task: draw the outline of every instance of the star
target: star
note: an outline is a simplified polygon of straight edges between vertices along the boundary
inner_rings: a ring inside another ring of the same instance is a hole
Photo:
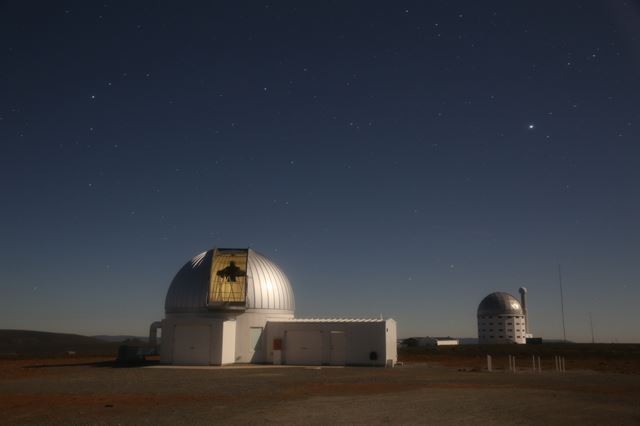
[[[529,123],[528,125],[528,129],[531,130],[533,130],[535,128],[535,124],[533,123]]]

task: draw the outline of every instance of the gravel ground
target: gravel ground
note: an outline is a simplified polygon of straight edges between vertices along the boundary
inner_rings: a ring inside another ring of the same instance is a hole
[[[550,425],[640,425],[640,375],[571,371],[563,374],[548,372],[542,374],[468,371],[428,364],[412,364],[392,369],[359,367],[349,368],[322,368],[251,366],[240,368],[172,368],[154,367],[116,368],[110,363],[100,363],[95,360],[57,361],[1,361],[0,374],[0,424],[191,424],[357,424]]]

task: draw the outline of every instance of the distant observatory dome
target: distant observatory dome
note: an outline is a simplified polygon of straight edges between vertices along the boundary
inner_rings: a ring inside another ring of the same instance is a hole
[[[251,249],[211,249],[194,257],[179,270],[171,283],[165,299],[165,313],[184,313],[230,311],[249,311],[253,310],[276,311],[293,314],[295,307],[294,295],[289,280],[276,264],[261,254]]]
[[[520,302],[513,296],[507,293],[501,292],[494,292],[485,297],[478,306],[478,315],[523,315],[523,311]]]
[[[485,297],[480,303],[477,310],[478,331],[479,344],[526,343],[527,331],[525,312],[520,301],[510,294],[503,292],[494,292]]]

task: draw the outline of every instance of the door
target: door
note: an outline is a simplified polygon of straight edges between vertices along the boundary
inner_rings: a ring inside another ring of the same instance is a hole
[[[342,331],[330,331],[330,365],[346,365],[346,342],[345,333]]]
[[[209,326],[205,325],[176,325],[174,328],[173,363],[178,364],[207,365],[210,363],[210,345],[211,331]]]
[[[318,330],[294,330],[285,332],[285,363],[296,365],[322,365],[322,332]]]

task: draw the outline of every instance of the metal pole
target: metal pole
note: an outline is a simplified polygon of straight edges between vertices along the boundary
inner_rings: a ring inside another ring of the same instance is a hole
[[[538,358],[538,372],[540,373],[542,372],[541,365],[541,359],[539,355]]]
[[[532,371],[535,373],[537,369],[536,368],[536,360],[535,355],[532,355]]]
[[[491,355],[487,355],[487,370],[490,372],[492,372],[492,360]]]
[[[564,307],[563,292],[562,275],[561,266],[562,265],[558,264],[558,270],[559,284],[560,290],[561,312],[562,316],[563,334],[563,339],[566,344],[567,339],[566,338],[566,331],[565,318]]]
[[[590,327],[592,340],[592,344],[594,344],[595,343],[594,330],[592,316],[591,312],[589,312]]]

